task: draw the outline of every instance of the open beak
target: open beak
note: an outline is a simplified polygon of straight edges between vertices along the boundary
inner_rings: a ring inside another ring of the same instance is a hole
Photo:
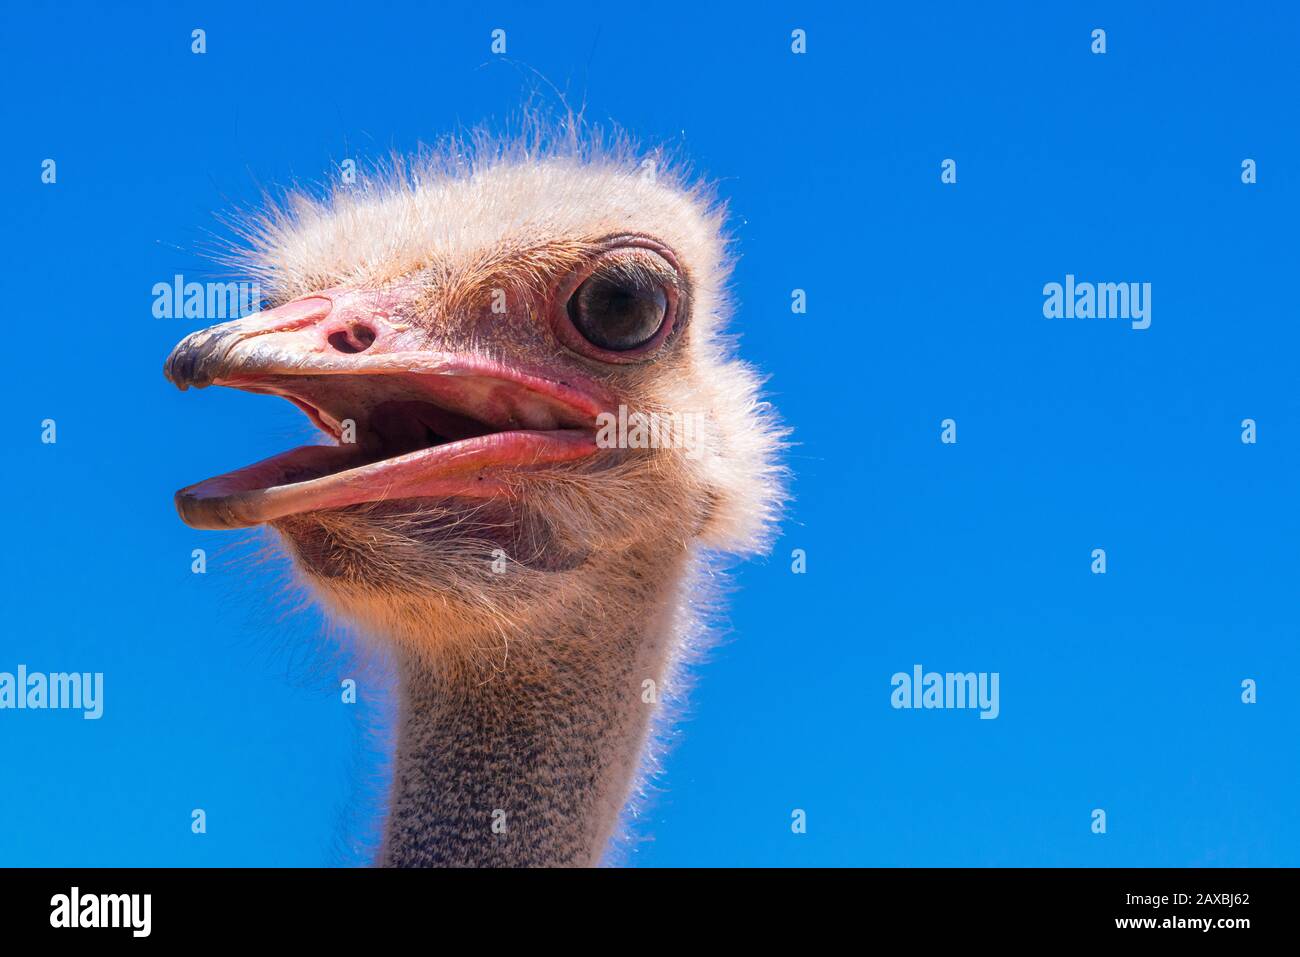
[[[224,529],[246,527],[309,511],[401,498],[465,496],[479,498],[512,493],[511,475],[596,454],[596,419],[607,403],[596,397],[596,388],[583,389],[481,357],[420,349],[422,334],[396,319],[397,294],[331,290],[189,335],[175,347],[163,372],[180,389],[217,385],[284,397],[299,407],[334,444],[305,446],[177,491],[175,504],[182,519],[195,528]]]

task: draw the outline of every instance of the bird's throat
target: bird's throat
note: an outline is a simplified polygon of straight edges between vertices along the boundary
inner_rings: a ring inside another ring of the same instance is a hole
[[[680,555],[650,575],[639,576],[632,596],[609,593],[602,608],[591,608],[568,633],[509,635],[507,658],[477,669],[460,662],[453,667],[406,658],[400,664],[400,713],[389,814],[379,863],[392,866],[588,866],[599,864],[640,769],[643,751],[685,623],[686,555]]]

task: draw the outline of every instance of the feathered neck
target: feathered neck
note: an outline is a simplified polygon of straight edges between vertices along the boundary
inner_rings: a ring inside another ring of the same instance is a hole
[[[643,764],[643,753],[684,635],[688,556],[683,554],[648,571],[634,597],[608,592],[564,633],[507,635],[508,656],[491,666],[404,657],[399,661],[399,721],[389,813],[379,864],[391,866],[591,866],[599,863]]]

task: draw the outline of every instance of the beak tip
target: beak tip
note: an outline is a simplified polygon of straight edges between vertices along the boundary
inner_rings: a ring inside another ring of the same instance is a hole
[[[231,350],[241,338],[237,333],[219,328],[192,333],[178,344],[165,362],[163,372],[166,378],[183,391],[189,387],[202,388],[212,383],[226,361]]]

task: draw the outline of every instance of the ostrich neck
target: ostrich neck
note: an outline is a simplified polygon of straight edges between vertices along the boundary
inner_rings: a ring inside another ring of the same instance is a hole
[[[598,864],[635,779],[656,704],[645,701],[645,680],[654,680],[657,699],[675,643],[684,560],[654,576],[658,585],[639,586],[637,602],[610,592],[575,625],[547,634],[508,634],[507,658],[481,670],[438,667],[407,658],[399,662],[400,694],[399,726],[388,820],[380,863],[391,866],[586,866]]]

